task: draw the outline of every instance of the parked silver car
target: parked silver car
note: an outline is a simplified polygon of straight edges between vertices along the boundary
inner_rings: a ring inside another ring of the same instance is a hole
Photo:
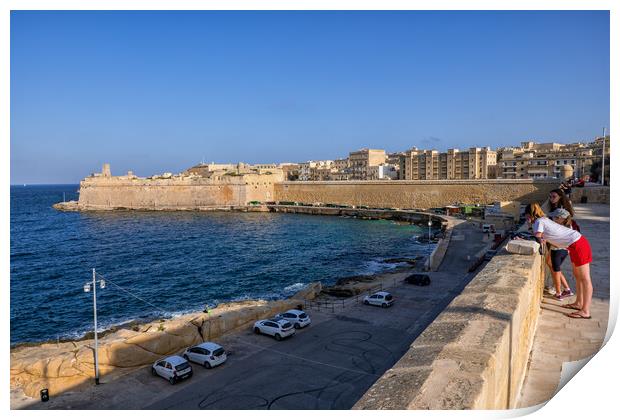
[[[201,365],[208,369],[224,363],[227,359],[227,355],[222,346],[212,342],[206,342],[190,347],[183,352],[182,357],[187,360]]]
[[[151,372],[154,376],[158,375],[168,380],[173,385],[180,379],[190,378],[193,374],[193,370],[187,361],[183,358],[179,356],[170,356],[156,361],[152,366]]]
[[[303,311],[295,309],[292,309],[282,313],[277,314],[275,318],[283,319],[292,323],[295,329],[303,328],[310,325],[311,321],[310,317]]]
[[[394,302],[394,298],[389,292],[381,291],[375,293],[371,295],[368,295],[363,298],[363,303],[366,305],[371,305],[380,306],[385,308],[392,305]]]
[[[278,341],[286,337],[291,336],[295,334],[295,330],[293,326],[290,322],[280,318],[271,318],[273,319],[260,320],[255,323],[253,329],[255,333],[260,334],[265,334],[273,336]]]

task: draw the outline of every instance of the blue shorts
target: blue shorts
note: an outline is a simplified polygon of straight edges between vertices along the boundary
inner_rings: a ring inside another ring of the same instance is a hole
[[[552,249],[550,255],[551,259],[551,263],[553,272],[557,272],[561,271],[561,266],[563,262],[568,255],[568,250],[564,249]]]

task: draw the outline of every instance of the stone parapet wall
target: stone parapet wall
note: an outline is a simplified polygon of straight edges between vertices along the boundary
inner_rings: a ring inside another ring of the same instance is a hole
[[[414,342],[406,354],[373,385],[353,408],[358,409],[500,409],[513,408],[524,378],[538,317],[544,279],[543,263],[540,255],[529,256],[504,254],[495,257],[489,263]]]
[[[454,223],[453,219],[444,218],[445,222],[444,231],[444,237],[440,239],[437,245],[429,257],[428,262],[428,267],[430,271],[437,271],[443,260],[447,251],[452,235],[453,231]]]
[[[308,203],[323,203],[360,206],[402,208],[423,208],[440,207],[457,203],[479,203],[484,204],[500,201],[519,201],[523,203],[544,201],[551,190],[558,187],[558,181],[510,180],[461,180],[439,181],[340,181],[318,182],[283,182],[275,185],[275,200]]]
[[[581,203],[584,196],[588,203],[610,204],[610,187],[596,186],[588,186],[583,188],[572,188],[570,199],[574,204]]]

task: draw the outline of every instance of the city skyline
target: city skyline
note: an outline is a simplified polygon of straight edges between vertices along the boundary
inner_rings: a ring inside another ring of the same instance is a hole
[[[609,123],[609,12],[422,12],[11,12],[11,183],[75,183],[110,161],[118,174],[131,170],[140,175],[183,170],[199,162],[298,162],[346,157],[350,151],[367,147],[396,152],[412,148],[445,150],[453,148],[516,146],[522,141],[569,143],[594,140]]]

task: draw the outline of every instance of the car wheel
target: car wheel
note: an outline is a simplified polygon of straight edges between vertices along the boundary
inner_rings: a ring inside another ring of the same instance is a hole
[[[382,303],[382,307],[385,308],[388,306],[386,303]]]
[[[175,377],[171,377],[170,376],[169,381],[171,385],[175,385],[176,383],[176,379]]]
[[[256,334],[260,334],[261,332],[260,328],[256,327],[255,326],[254,331]]]
[[[209,369],[213,368],[212,367],[209,362],[205,361],[203,366],[205,367],[203,368]]]
[[[294,326],[295,329],[300,329],[301,327],[299,323],[295,323]]]
[[[153,376],[157,376],[157,372],[156,372],[155,368],[151,368],[151,372]]]
[[[282,338],[280,334],[278,333],[277,332],[274,336],[277,341],[280,341]]]
[[[366,305],[369,305],[369,301],[365,300],[362,302]]]

